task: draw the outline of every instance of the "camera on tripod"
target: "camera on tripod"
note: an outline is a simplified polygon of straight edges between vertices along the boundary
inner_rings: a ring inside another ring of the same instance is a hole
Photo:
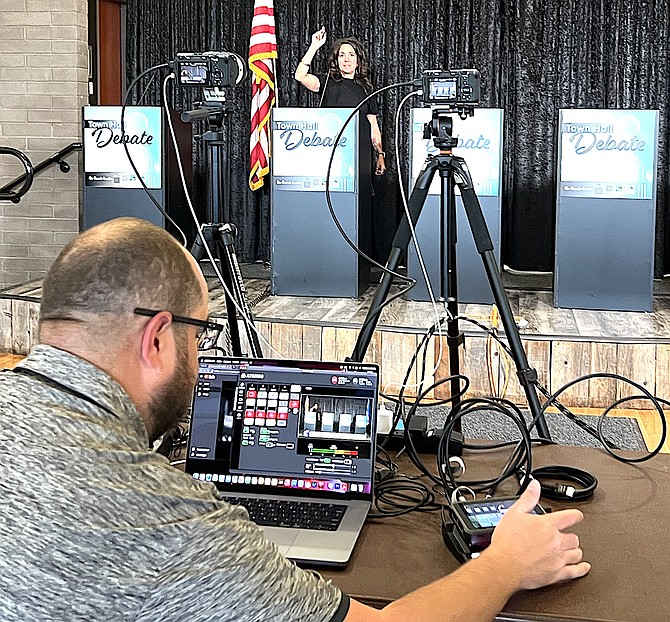
[[[475,69],[457,69],[453,70],[425,70],[420,79],[416,81],[415,87],[422,89],[424,102],[431,105],[446,106],[456,109],[463,108],[473,108],[479,104],[480,98],[480,73]]]
[[[231,52],[217,52],[212,51],[200,53],[181,52],[177,54],[175,61],[170,65],[174,71],[177,83],[181,86],[194,86],[208,88],[230,87],[240,83],[246,77],[246,68],[244,62],[240,56]]]

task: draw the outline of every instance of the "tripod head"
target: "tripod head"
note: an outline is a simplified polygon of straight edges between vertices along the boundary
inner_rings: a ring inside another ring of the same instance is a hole
[[[432,109],[432,120],[424,125],[423,139],[429,140],[432,136],[435,146],[442,151],[450,151],[458,145],[458,138],[452,137],[453,125],[453,121],[450,115],[454,112],[458,112],[462,116],[460,111],[453,110],[453,107],[436,107]],[[465,117],[474,115],[474,111],[471,107]]]
[[[203,89],[204,95],[204,101],[195,102],[195,108],[181,113],[181,120],[185,122],[192,122],[200,120],[206,120],[208,131],[221,131],[227,116],[235,110],[231,105],[227,105],[225,93],[220,89]]]

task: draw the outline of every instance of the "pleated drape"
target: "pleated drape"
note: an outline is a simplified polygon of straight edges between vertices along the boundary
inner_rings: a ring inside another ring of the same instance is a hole
[[[278,77],[280,104],[287,106],[316,105],[315,99],[292,79],[293,70],[308,47],[311,33],[324,25],[332,38],[354,34],[366,43],[371,56],[373,82],[377,87],[413,79],[427,69],[476,67],[482,74],[482,107],[502,107],[505,111],[503,230],[502,262],[518,270],[553,270],[558,109],[565,108],[651,108],[660,110],[660,145],[657,195],[656,276],[670,272],[670,218],[667,168],[670,149],[667,136],[670,101],[669,61],[670,3],[664,0],[372,0],[363,3],[340,0],[275,0],[279,55]],[[253,6],[253,0],[128,0],[127,47],[128,80],[149,66],[172,59],[176,51],[232,50],[246,59]],[[254,193],[247,189],[250,85],[229,90],[235,109],[230,147],[234,172],[229,182],[233,199],[231,220],[240,228],[239,252],[242,260],[269,258],[269,193],[267,187]],[[385,205],[386,228],[392,232],[401,210],[397,188],[398,164],[391,156],[389,173],[380,184],[377,199]],[[407,90],[395,90],[381,97],[381,120],[386,152],[392,151],[394,113]],[[408,114],[403,115],[401,170],[407,171]],[[188,108],[196,94],[177,92],[170,106]],[[203,194],[203,156],[197,152],[195,166],[199,194]],[[145,102],[160,102],[159,79],[147,88]],[[314,71],[325,69],[325,48],[314,61]]]

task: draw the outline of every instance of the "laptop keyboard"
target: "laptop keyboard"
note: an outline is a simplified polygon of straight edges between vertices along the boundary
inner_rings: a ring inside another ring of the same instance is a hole
[[[332,531],[336,531],[346,510],[347,505],[304,502],[289,500],[232,497],[226,499],[229,503],[242,505],[248,510],[251,520],[261,526],[272,526]]]

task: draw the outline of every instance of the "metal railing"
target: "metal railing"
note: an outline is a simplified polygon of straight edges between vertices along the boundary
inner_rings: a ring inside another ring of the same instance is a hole
[[[11,181],[0,189],[0,201],[7,200],[17,204],[23,196],[27,193],[32,185],[35,175],[55,164],[59,165],[61,172],[66,173],[70,171],[70,164],[64,159],[68,154],[82,149],[82,142],[74,142],[59,151],[38,164],[33,166],[27,155],[20,151],[13,148],[0,146],[0,155],[5,154],[17,157],[22,163],[26,172],[20,176]],[[19,186],[19,190],[13,190]]]

